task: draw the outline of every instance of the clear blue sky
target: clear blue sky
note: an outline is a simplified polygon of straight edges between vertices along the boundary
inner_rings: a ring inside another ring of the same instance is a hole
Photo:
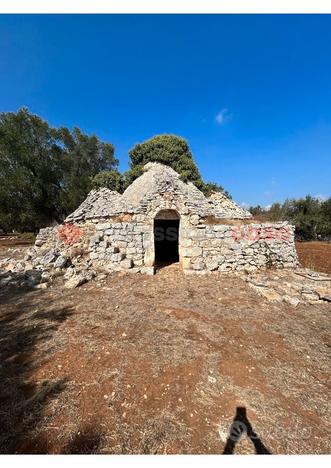
[[[126,170],[128,162],[128,150],[136,143],[160,133],[174,133],[187,138],[204,179],[221,183],[239,203],[268,205],[273,202],[309,194],[326,197],[331,195],[331,16],[194,15],[103,15],[49,16],[42,15],[12,16],[0,15],[0,111],[15,111],[24,105],[54,125],[77,126],[114,144],[121,170]]]

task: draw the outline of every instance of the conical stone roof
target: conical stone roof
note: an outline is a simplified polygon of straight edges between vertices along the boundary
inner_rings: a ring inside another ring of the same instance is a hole
[[[89,192],[88,196],[76,210],[66,218],[65,222],[70,222],[74,221],[78,222],[86,219],[99,218],[110,216],[120,212],[122,207],[121,200],[121,196],[118,192],[110,190],[106,188],[100,188],[100,189]]]
[[[214,216],[217,218],[242,219],[247,219],[252,218],[252,214],[248,211],[238,205],[232,200],[228,198],[225,194],[221,192],[217,192],[212,194],[208,199],[213,208]]]
[[[85,201],[70,215],[66,218],[65,222],[79,222],[89,219],[105,218],[124,213],[146,213],[151,203],[166,194],[171,196],[178,201],[179,205],[191,214],[197,214],[202,217],[211,216],[218,218],[243,219],[252,217],[250,213],[240,207],[221,193],[213,194],[210,198],[206,198],[202,192],[194,185],[190,182],[186,183],[181,180],[179,174],[170,167],[157,163],[149,163],[144,166],[144,173],[139,177],[126,189],[122,195],[117,192],[104,188],[97,190],[92,190],[88,195]]]
[[[178,199],[181,205],[186,207],[189,211],[203,215],[209,213],[210,209],[208,201],[202,192],[195,186],[191,183],[186,183],[181,180],[179,174],[170,167],[157,163],[149,163],[144,166],[144,173],[131,184],[125,191],[122,196],[122,201],[128,206],[132,207],[139,212],[144,212],[151,202],[161,195],[167,193],[173,194],[174,198]]]

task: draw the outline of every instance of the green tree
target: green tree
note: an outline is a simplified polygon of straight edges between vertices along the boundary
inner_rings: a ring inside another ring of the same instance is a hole
[[[123,178],[121,174],[116,170],[110,171],[104,171],[97,174],[92,178],[92,188],[96,189],[100,188],[105,187],[113,191],[122,192],[123,188]]]
[[[309,195],[304,198],[285,202],[284,211],[284,217],[295,224],[297,237],[306,240],[312,240],[317,238],[317,230],[321,214],[320,210],[321,208],[321,204],[320,200]]]
[[[5,230],[31,230],[36,231],[40,226],[49,224],[53,220],[59,220],[61,216],[59,205],[60,194],[62,187],[63,169],[62,171],[63,155],[60,142],[55,130],[39,117],[30,113],[26,108],[22,108],[16,113],[0,113],[0,227]]]
[[[248,207],[250,212],[256,220],[263,221],[268,217],[267,215],[267,211],[262,207],[259,205],[255,206]]]
[[[110,171],[117,167],[118,163],[114,156],[114,145],[102,142],[94,135],[90,136],[83,134],[79,128],[75,127],[72,132],[65,128],[61,128],[56,132],[63,142],[64,164],[64,172],[63,189],[61,193],[61,204],[64,216],[76,209],[85,198],[87,194],[92,188],[92,178],[101,171]]]
[[[48,225],[54,221],[60,222],[82,202],[92,187],[92,178],[97,174],[103,171],[113,171],[117,166],[118,162],[115,158],[113,145],[100,141],[95,135],[89,136],[82,133],[78,128],[74,128],[72,132],[66,128],[56,129],[50,127],[48,123],[39,117],[29,112],[27,108],[22,108],[16,113],[0,113],[0,229],[7,231],[13,230],[24,231],[36,231],[41,227]]]
[[[165,134],[156,136],[140,144],[138,144],[128,152],[131,159],[130,168],[136,171],[134,176],[138,174],[142,167],[149,162],[158,162],[169,166],[179,173],[184,181],[191,181],[200,188],[203,184],[201,176],[197,167],[193,160],[193,157],[186,140],[178,136]],[[127,174],[126,179],[131,180],[133,175]]]
[[[270,221],[277,222],[282,220],[284,216],[283,208],[281,204],[279,203],[273,203],[269,209],[268,212],[268,217]]]
[[[221,192],[229,198],[231,199],[232,198],[229,192],[224,189],[221,185],[213,182],[206,182],[208,183],[204,183],[203,186],[202,190],[207,197],[208,197],[213,193],[217,192]]]
[[[212,183],[205,184],[197,167],[193,159],[193,156],[186,140],[178,136],[169,134],[164,134],[155,136],[137,145],[129,151],[130,159],[130,169],[125,175],[125,185],[128,186],[134,180],[141,175],[143,166],[149,162],[157,162],[171,167],[180,174],[181,178],[184,182],[190,181],[206,194],[210,194],[212,190],[217,191],[223,191],[222,187],[216,184]]]
[[[328,199],[321,203],[320,213],[320,217],[317,229],[318,236],[327,240],[331,240],[331,198]]]

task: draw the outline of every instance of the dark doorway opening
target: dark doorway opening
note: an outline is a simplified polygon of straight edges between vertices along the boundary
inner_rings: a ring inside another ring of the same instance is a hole
[[[179,250],[178,246],[179,228],[179,219],[154,219],[154,236],[155,258],[155,266],[161,266],[168,265],[179,261]]]

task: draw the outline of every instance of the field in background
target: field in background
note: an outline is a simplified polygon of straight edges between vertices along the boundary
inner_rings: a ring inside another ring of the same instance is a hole
[[[331,243],[314,241],[309,242],[296,242],[296,247],[298,254],[300,262],[304,267],[320,272],[331,274]]]

